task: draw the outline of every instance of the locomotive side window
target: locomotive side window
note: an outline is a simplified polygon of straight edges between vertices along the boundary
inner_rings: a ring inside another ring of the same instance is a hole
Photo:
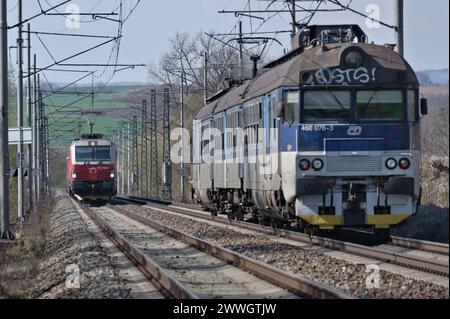
[[[201,154],[202,156],[206,156],[209,152],[209,150],[208,146],[210,141],[209,140],[209,139],[204,137],[205,132],[208,128],[208,124],[206,123],[201,126]],[[210,137],[211,139],[211,143],[212,141],[212,137]]]
[[[384,90],[382,91],[359,91],[357,94],[357,119],[363,121],[403,121],[405,116],[404,111],[404,103],[403,92],[399,90]]]
[[[246,142],[247,140],[247,145],[253,145],[257,143],[258,139],[258,131],[261,113],[259,112],[260,104],[256,103],[244,108],[244,126],[245,134],[247,137]]]
[[[283,95],[284,120],[285,122],[290,123],[298,123],[300,119],[299,120],[300,115],[299,110],[299,92],[297,91],[286,91]]]
[[[417,111],[416,102],[416,92],[412,90],[409,90],[408,93],[408,121],[411,122],[417,122],[417,120],[416,113],[417,115],[416,109]]]
[[[352,117],[351,91],[330,91],[332,90],[324,91],[307,91],[304,93],[303,114],[303,119],[305,123],[318,123],[322,122],[329,123],[347,123],[351,121]]]
[[[264,118],[263,107],[262,103],[258,103],[257,113],[258,123],[256,127],[256,132],[257,136],[256,143],[259,145],[263,145],[264,139]],[[262,132],[260,132],[260,127],[262,130]]]

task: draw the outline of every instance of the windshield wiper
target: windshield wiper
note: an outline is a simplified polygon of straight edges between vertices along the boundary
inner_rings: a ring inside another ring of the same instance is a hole
[[[333,92],[329,89],[327,90],[330,95],[332,95],[332,96],[342,109],[342,110],[347,111],[347,110],[343,105],[341,102]]]
[[[372,101],[375,97],[379,91],[374,91],[374,93],[371,97],[367,103],[364,107],[364,108],[368,107],[371,103]]]

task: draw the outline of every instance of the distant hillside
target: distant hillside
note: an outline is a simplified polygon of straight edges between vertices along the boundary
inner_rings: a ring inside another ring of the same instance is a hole
[[[430,70],[426,70],[418,71],[417,74],[420,83],[424,86],[448,86],[449,82],[449,70],[447,67],[446,69]]]

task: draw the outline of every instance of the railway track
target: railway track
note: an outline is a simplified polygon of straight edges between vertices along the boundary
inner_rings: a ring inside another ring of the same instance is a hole
[[[438,243],[427,241],[413,239],[393,236],[390,237],[392,244],[401,247],[415,249],[444,255],[449,256],[449,244]]]
[[[350,299],[351,297],[334,289],[324,286],[312,281],[296,276],[234,252],[159,224],[117,207],[108,206],[108,209],[128,218],[133,221],[167,235],[179,241],[196,248],[201,251],[224,261],[248,272],[265,281],[285,289],[298,296],[306,298],[335,299]],[[96,212],[92,208],[77,202],[75,202],[85,213],[106,235],[139,269],[161,292],[166,298],[187,299],[199,299],[198,294],[184,285],[167,271],[161,267],[115,229]]]
[[[117,199],[123,201],[142,205],[150,209],[158,209],[181,214],[205,220],[210,220],[225,225],[231,225],[242,229],[254,231],[277,236],[303,243],[308,243],[330,249],[337,250],[351,254],[397,265],[443,276],[449,276],[449,266],[448,261],[444,262],[440,261],[435,258],[424,258],[390,250],[385,247],[372,247],[354,243],[318,236],[311,236],[302,233],[268,227],[246,222],[231,221],[225,218],[217,217],[213,217],[209,214],[185,205],[174,205],[167,202],[149,202],[136,198],[127,198],[119,197]],[[393,237],[392,244],[397,246],[424,251],[440,255],[448,255],[448,245],[403,238]]]
[[[182,285],[179,281],[164,270],[146,256],[143,252],[136,248],[126,239],[111,227],[90,208],[74,200],[72,200],[74,204],[78,206],[102,231],[123,253],[127,257],[131,260],[147,279],[152,282],[166,298],[183,299],[199,299],[193,292]]]
[[[445,256],[449,256],[449,245],[441,243],[427,241],[416,239],[394,236],[390,236],[389,239],[384,241],[377,238],[375,234],[371,232],[361,230],[349,229],[342,229],[340,237],[349,238],[353,241],[358,242],[362,242],[384,244],[388,244],[394,246],[426,252]]]

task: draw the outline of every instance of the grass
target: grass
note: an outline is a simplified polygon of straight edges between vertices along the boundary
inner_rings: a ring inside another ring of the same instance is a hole
[[[122,102],[127,95],[139,88],[139,86],[131,86],[127,85],[121,86],[117,85],[109,86],[104,89],[104,93],[100,93],[95,96],[94,105],[94,110],[115,109],[126,108],[130,106],[127,102]],[[78,108],[88,110],[90,110],[92,106],[91,96],[88,94],[92,91],[91,87],[78,87],[74,89],[66,89],[71,93],[63,94],[55,94],[43,100],[48,105],[54,105],[61,107],[68,105],[78,100],[82,100],[69,107],[71,109]],[[77,94],[73,93],[75,92],[80,92]],[[84,100],[83,97],[87,97]]]
[[[61,147],[68,147],[71,141],[83,134],[90,133],[90,128],[88,121],[95,121],[94,131],[112,138],[113,131],[121,128],[121,123],[126,119],[115,118],[109,117],[81,116],[77,113],[73,116],[59,113],[52,115],[52,122],[56,123],[50,126],[50,133],[54,140],[54,144]],[[57,94],[45,99],[47,107],[47,113],[60,109],[64,106],[75,103],[63,110],[70,111],[88,111],[92,110],[92,105],[91,98],[88,94],[92,91],[90,86],[81,86],[76,88],[66,89],[69,91],[78,93]],[[121,109],[130,107],[129,103],[125,102],[127,97],[133,92],[142,87],[133,85],[112,85],[103,89],[104,93],[100,93],[95,97],[93,110],[98,111],[114,109]],[[64,117],[64,120],[56,122],[59,118]],[[73,102],[83,99],[76,103]],[[49,105],[57,105],[55,107]]]
[[[49,213],[53,208],[53,204],[50,201],[46,202],[41,202],[36,214],[33,214],[21,232],[21,236],[12,244],[4,246],[0,246],[0,299],[4,298],[9,299],[22,299],[32,297],[34,286],[33,282],[39,273],[39,263],[45,256],[46,237],[49,229]]]

